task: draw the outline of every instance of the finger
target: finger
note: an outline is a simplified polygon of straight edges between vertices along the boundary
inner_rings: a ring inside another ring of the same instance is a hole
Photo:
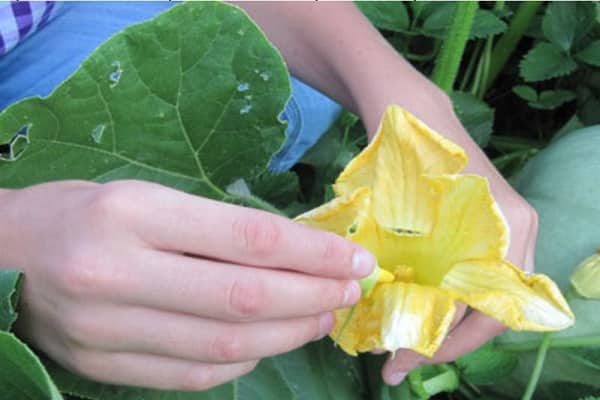
[[[97,349],[106,352],[146,353],[171,358],[210,363],[233,363],[254,360],[290,351],[308,342],[325,336],[333,327],[334,319],[332,313],[290,320],[235,324],[193,317],[188,315],[173,314],[147,309],[105,307],[85,313],[73,321],[66,321],[72,340],[80,347]]]
[[[256,361],[231,364],[209,364],[145,354],[125,353],[95,353],[80,352],[76,359],[66,364],[78,373],[94,380],[107,383],[169,390],[200,391],[210,388],[234,379],[251,371],[256,365]]]
[[[469,315],[448,335],[440,348],[432,359],[429,360],[425,363],[438,363],[451,361],[465,354],[478,348],[494,337],[503,332],[507,328],[496,320],[477,311],[474,311]]]
[[[384,365],[382,371],[382,375],[385,382],[391,385],[396,385],[402,382],[408,372],[422,364],[430,363],[430,359],[410,350],[404,349],[400,349],[390,356]],[[456,302],[456,311],[450,329],[451,330],[460,325],[460,323],[466,311],[467,307],[464,303]]]
[[[226,204],[187,194],[157,185],[155,190],[143,192],[144,202],[151,205],[139,211],[139,235],[148,243],[157,248],[254,266],[289,269],[316,275],[349,279],[366,277],[375,266],[375,260],[368,252],[357,245],[335,234],[314,229],[273,214],[253,209]]]
[[[107,288],[113,301],[172,312],[230,321],[251,321],[280,318],[285,319],[315,315],[352,305],[360,298],[360,287],[356,281],[342,281],[291,272],[239,266],[152,250],[139,251],[131,261],[117,269],[126,275],[117,287]]]
[[[420,365],[423,361],[425,357],[413,351],[405,349],[400,349],[391,354],[382,369],[382,376],[385,382],[389,385],[397,385],[401,383],[409,372]]]
[[[458,302],[455,302],[455,313],[454,318],[450,326],[449,331],[452,332],[459,324],[463,319],[465,315],[467,309],[467,305],[461,302],[456,301]]]

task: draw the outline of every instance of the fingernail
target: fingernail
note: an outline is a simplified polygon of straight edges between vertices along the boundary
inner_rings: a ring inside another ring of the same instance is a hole
[[[320,332],[319,335],[313,340],[319,340],[326,336],[333,328],[334,324],[334,319],[333,314],[328,312],[329,313],[322,314],[320,317],[319,322],[319,326]]]
[[[354,252],[352,263],[352,267],[354,276],[358,278],[362,278],[368,276],[372,272],[375,267],[376,262],[373,256],[367,251],[363,249],[359,249]]]
[[[349,282],[344,291],[344,295],[343,304],[345,306],[349,306],[355,304],[360,299],[361,293],[361,289],[359,283],[356,281]]]
[[[406,375],[406,372],[398,371],[393,373],[389,376],[388,383],[390,385],[397,385],[401,383],[404,379]]]

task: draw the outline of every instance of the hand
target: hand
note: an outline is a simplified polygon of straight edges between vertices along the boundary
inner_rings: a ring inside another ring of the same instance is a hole
[[[472,140],[454,113],[449,99],[422,76],[412,75],[408,83],[402,83],[403,88],[401,92],[399,87],[388,83],[387,88],[380,88],[378,103],[373,102],[365,109],[370,117],[364,118],[368,131],[373,134],[376,130],[378,122],[374,117],[377,109],[394,102],[402,105],[438,132],[462,146],[469,156],[469,163],[465,171],[488,177],[494,197],[503,213],[510,230],[510,244],[506,259],[532,273],[534,269],[534,257],[537,232],[537,213],[501,176],[486,156]],[[432,364],[451,361],[479,347],[507,329],[501,323],[477,311],[470,312],[464,319],[466,308],[465,304],[457,304],[457,313],[449,334],[433,358],[427,358],[409,350],[400,350],[384,364],[382,374],[385,381],[392,385],[399,384],[409,371],[423,364]],[[407,92],[420,94],[407,98],[403,97],[394,101],[394,96],[398,97],[397,93],[404,93],[410,85],[414,86]],[[410,76],[416,71],[405,70],[406,76]]]
[[[457,304],[457,312],[450,332],[433,358],[428,358],[409,350],[399,350],[392,359],[391,355],[383,366],[382,373],[385,382],[391,385],[398,385],[411,370],[421,365],[448,362],[474,350],[504,331],[506,327],[496,320],[477,311],[473,311],[463,319],[467,307],[463,304]],[[516,265],[523,266],[525,271],[534,272],[534,258],[535,242],[537,234],[537,215],[534,209],[521,197],[514,192],[514,196],[502,198],[496,197],[511,230],[511,242],[508,253],[507,258]]]
[[[0,205],[3,211],[2,247],[11,250],[0,255],[0,266],[25,269],[25,277],[16,332],[66,367],[89,378],[110,383],[180,390],[203,390],[251,371],[260,358],[288,351],[326,334],[333,326],[332,310],[356,303],[361,293],[356,279],[367,276],[375,265],[372,256],[352,243],[331,233],[317,231],[272,214],[197,197],[155,184],[136,181],[125,181],[102,184],[74,181],[45,184],[19,190],[0,192]]]

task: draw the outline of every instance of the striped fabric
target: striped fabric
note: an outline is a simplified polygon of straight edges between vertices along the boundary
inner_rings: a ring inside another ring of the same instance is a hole
[[[36,31],[42,28],[56,13],[57,3],[50,1],[15,1],[11,2],[5,1],[0,1],[0,56],[5,54]]]

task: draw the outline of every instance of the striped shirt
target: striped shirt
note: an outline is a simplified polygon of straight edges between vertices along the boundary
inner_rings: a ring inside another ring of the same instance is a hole
[[[5,1],[0,1],[0,56],[5,54],[36,31],[42,28],[55,14],[58,7],[54,1],[15,1],[11,2]]]

